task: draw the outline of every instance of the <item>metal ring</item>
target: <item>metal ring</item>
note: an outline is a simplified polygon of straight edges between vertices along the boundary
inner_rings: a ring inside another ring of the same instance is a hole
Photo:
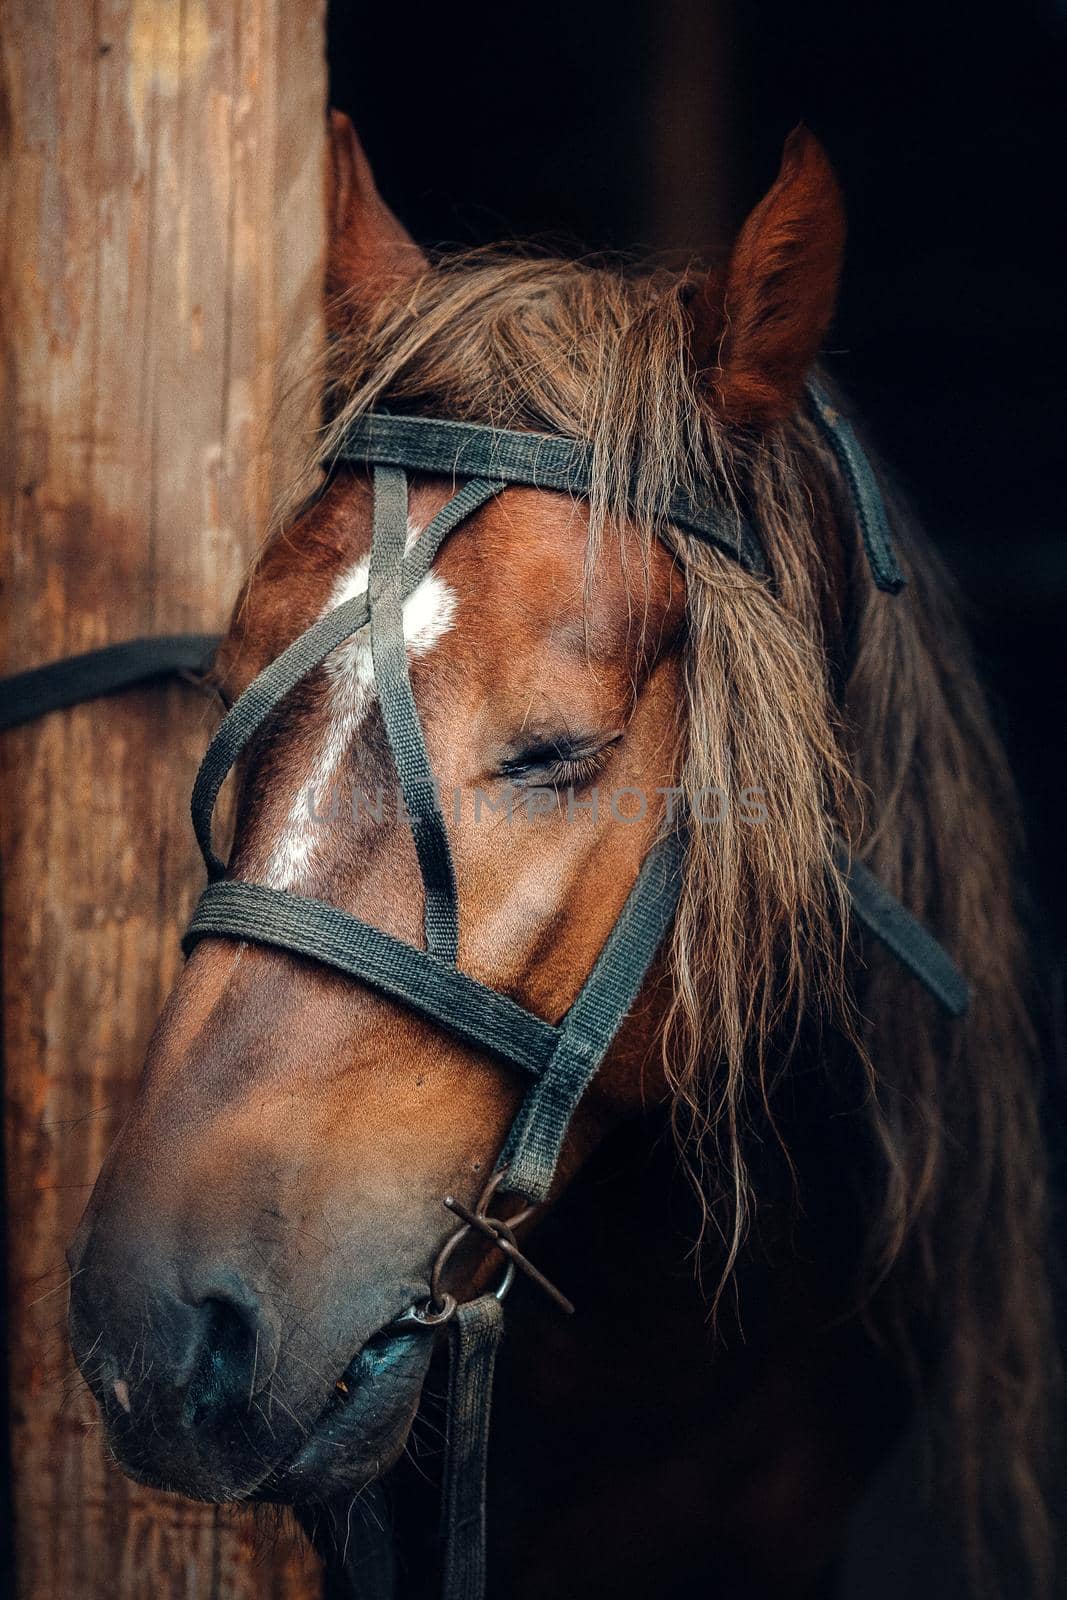
[[[438,1327],[448,1322],[458,1309],[456,1298],[442,1287],[442,1277],[449,1262],[460,1244],[474,1231],[469,1223],[463,1223],[443,1243],[431,1270],[428,1296],[424,1302],[414,1304],[394,1320],[394,1325],[415,1324],[429,1328]],[[495,1172],[479,1197],[475,1210],[479,1219],[490,1227],[496,1235],[518,1250],[518,1242],[513,1229],[525,1221],[537,1208],[532,1204],[522,1207],[513,1217],[506,1219],[489,1216],[488,1209],[506,1174],[506,1166]],[[502,1303],[512,1287],[516,1273],[515,1261],[508,1256],[503,1275],[492,1295]]]
[[[444,1294],[439,1306],[435,1308],[433,1298],[427,1298],[426,1302],[413,1304],[395,1318],[390,1326],[401,1326],[408,1323],[413,1323],[425,1327],[437,1327],[449,1321],[458,1308],[458,1303],[452,1294]]]
[[[496,1170],[479,1199],[476,1209],[485,1216],[491,1203],[507,1174],[508,1168],[506,1164]],[[506,1225],[510,1228],[517,1228],[527,1221],[539,1207],[533,1203],[528,1203],[507,1219]],[[494,1222],[502,1219],[490,1218]]]
[[[430,1303],[442,1304],[451,1297],[441,1286],[441,1279],[444,1271],[457,1248],[473,1231],[468,1224],[463,1224],[444,1243],[434,1263],[430,1280]],[[511,1224],[500,1219],[486,1217],[486,1221],[490,1223],[498,1235],[517,1247],[517,1242]],[[499,1301],[503,1301],[515,1277],[514,1263],[509,1259],[502,1279],[497,1289],[493,1291]]]

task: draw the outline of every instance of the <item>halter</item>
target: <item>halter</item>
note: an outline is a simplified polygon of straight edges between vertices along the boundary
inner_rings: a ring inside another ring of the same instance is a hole
[[[463,522],[507,487],[516,484],[589,496],[592,476],[591,450],[575,441],[426,418],[370,414],[350,425],[330,463],[355,464],[373,472],[373,528],[367,589],[316,621],[258,676],[231,708],[208,748],[193,790],[193,822],[210,877],[182,943],[187,953],[206,936],[246,939],[308,957],[371,986],[464,1041],[489,1051],[524,1075],[529,1085],[494,1176],[473,1213],[447,1199],[464,1221],[437,1258],[427,1300],[405,1312],[400,1325],[450,1326],[452,1360],[445,1484],[445,1593],[449,1600],[477,1600],[484,1588],[484,1482],[492,1372],[502,1327],[501,1304],[517,1264],[559,1301],[563,1299],[519,1251],[513,1229],[548,1197],[572,1115],[634,1002],[673,917],[680,888],[685,839],[678,832],[659,839],[646,857],[633,888],[578,996],[557,1026],[458,969],[459,905],[448,835],[410,682],[403,630],[403,603],[425,576],[442,543]],[[410,945],[332,905],[255,883],[222,881],[225,868],[212,847],[212,817],[219,789],[235,762],[286,696],[343,642],[369,628],[373,674],[391,754],[412,832],[425,894],[425,950]],[[861,866],[842,863],[855,910],[954,1016],[966,1007],[966,987],[945,953]],[[885,508],[872,471],[849,425],[813,385],[814,412],[850,486],[873,579],[880,588],[897,593],[904,581],[892,551]],[[666,512],[669,521],[719,548],[756,577],[766,577],[766,559],[751,528],[712,500],[675,496]],[[500,1289],[460,1305],[442,1286],[443,1268],[460,1237],[475,1228],[505,1253],[509,1266]],[[467,479],[406,554],[409,470]],[[490,1216],[489,1204],[495,1194],[521,1196],[527,1207],[508,1220]]]
[[[481,1600],[485,1571],[485,1473],[492,1374],[502,1328],[502,1302],[517,1266],[569,1310],[569,1303],[522,1254],[514,1230],[549,1194],[573,1113],[631,1008],[671,922],[680,892],[685,840],[678,830],[659,838],[647,855],[618,918],[571,1007],[555,1025],[458,968],[460,910],[451,848],[409,676],[403,628],[403,603],[425,577],[441,545],[458,526],[512,484],[589,497],[592,481],[592,449],[583,442],[435,419],[369,414],[351,423],[328,463],[367,467],[373,478],[373,529],[367,589],[319,618],[263,670],[232,706],[211,741],[194,784],[191,815],[209,878],[182,943],[187,954],[204,938],[248,940],[314,960],[365,984],[522,1073],[528,1087],[493,1177],[473,1212],[449,1197],[445,1203],[463,1222],[438,1255],[426,1300],[407,1309],[397,1326],[429,1329],[448,1324],[452,1358],[444,1483],[446,1600]],[[425,894],[424,949],[404,942],[335,906],[259,883],[229,880],[212,843],[212,817],[220,788],[236,761],[286,697],[342,643],[369,629],[373,675],[392,759],[409,820]],[[968,988],[946,952],[841,844],[837,858],[856,916],[938,1000],[951,1016],[964,1014]],[[120,663],[112,650],[9,680],[15,699],[0,727],[146,675],[192,665],[204,642],[199,636],[168,652],[156,641],[138,641]],[[849,423],[813,381],[807,387],[813,414],[850,491],[873,581],[891,594],[905,582],[893,553],[885,504],[872,468]],[[767,560],[751,526],[707,495],[674,495],[664,519],[721,550],[756,578],[767,579]],[[475,1231],[506,1256],[507,1268],[500,1289],[459,1305],[444,1287],[444,1268],[460,1237]],[[409,470],[465,480],[410,550],[406,550]],[[495,1195],[519,1197],[525,1208],[506,1219],[490,1213]]]

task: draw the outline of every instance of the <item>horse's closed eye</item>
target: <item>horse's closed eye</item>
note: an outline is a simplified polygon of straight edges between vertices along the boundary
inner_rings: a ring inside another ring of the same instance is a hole
[[[539,741],[526,747],[517,754],[501,763],[500,774],[516,784],[540,787],[580,787],[593,781],[605,765],[610,751],[622,736],[616,734],[605,739],[577,738],[571,735]]]

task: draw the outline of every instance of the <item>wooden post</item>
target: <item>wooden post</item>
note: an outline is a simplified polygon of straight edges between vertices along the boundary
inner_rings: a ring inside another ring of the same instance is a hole
[[[2,339],[0,672],[145,632],[221,630],[247,560],[263,534],[270,495],[292,465],[292,431],[275,423],[285,351],[318,338],[323,220],[324,0],[5,0],[0,61],[0,335]],[[215,714],[193,691],[179,685],[121,694],[2,736],[3,1008],[12,1321],[9,1352],[18,1600],[298,1600],[318,1592],[318,1571],[293,1532],[257,1539],[247,1516],[137,1489],[104,1461],[92,1408],[74,1376],[65,1337],[66,1275],[63,1252],[135,1086],[148,1035],[179,964],[178,939],[202,879],[186,812],[189,786]]]

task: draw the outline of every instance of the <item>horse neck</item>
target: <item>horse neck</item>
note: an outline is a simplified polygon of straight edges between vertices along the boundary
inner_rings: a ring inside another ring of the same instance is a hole
[[[608,1137],[529,1241],[532,1256],[576,1301],[576,1316],[567,1320],[533,1291],[517,1288],[509,1305],[494,1405],[494,1438],[518,1443],[522,1462],[490,1476],[492,1561],[502,1591],[518,1596],[596,1591],[669,1592],[695,1573],[722,1582],[714,1565],[724,1549],[775,1541],[782,1563],[820,1563],[810,1547],[810,1518],[797,1518],[773,1486],[796,1470],[794,1505],[819,1506],[829,1545],[865,1472],[873,1440],[886,1443],[887,1428],[872,1398],[886,1396],[886,1382],[871,1383],[870,1354],[856,1327],[828,1330],[825,1308],[792,1257],[787,1225],[773,1249],[768,1236],[779,1220],[765,1219],[762,1248],[751,1252],[740,1271],[738,1298],[726,1297],[716,1326],[709,1319],[707,1289],[697,1281],[692,1248],[700,1212],[679,1167],[664,1118],[655,1116],[626,1123]],[[657,1531],[647,1573],[627,1573],[633,1529],[653,1518]],[[539,1536],[546,1525],[558,1530],[550,1542]],[[571,1459],[583,1463],[578,1477],[567,1469]]]

